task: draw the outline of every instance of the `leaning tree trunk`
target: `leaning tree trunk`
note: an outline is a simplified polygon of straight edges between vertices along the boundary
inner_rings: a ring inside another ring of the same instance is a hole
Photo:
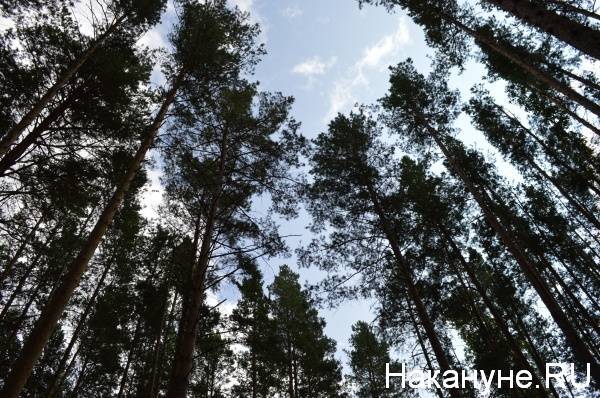
[[[600,381],[600,369],[594,357],[571,323],[538,271],[510,233],[508,229],[504,227],[496,216],[491,206],[491,198],[485,193],[478,190],[443,142],[438,132],[426,123],[426,128],[449,163],[450,167],[463,183],[480,207],[486,220],[498,236],[507,249],[511,253],[549,311],[552,317],[563,333],[577,360],[583,364],[590,363],[594,380]]]
[[[167,394],[167,398],[184,398],[186,397],[190,374],[193,366],[193,356],[197,334],[199,313],[204,300],[204,284],[209,261],[212,242],[212,237],[216,212],[216,201],[213,201],[213,205],[202,237],[202,241],[197,263],[193,270],[191,291],[184,300],[181,318],[179,324],[176,346]]]
[[[200,251],[197,261],[193,261],[192,268],[191,291],[184,302],[182,315],[179,325],[176,347],[167,394],[167,398],[185,398],[193,365],[193,355],[196,341],[199,312],[204,299],[204,288],[210,256],[213,237],[213,231],[215,227],[218,207],[223,188],[225,173],[225,166],[228,136],[225,130],[221,142],[218,181],[210,206],[202,235]],[[198,243],[200,221],[199,216],[196,222],[193,247],[196,248]]]
[[[47,398],[54,398],[66,375],[66,367],[72,351],[79,336],[83,329],[87,321],[87,318],[91,312],[99,292],[102,287],[110,269],[113,263],[112,257],[104,268],[103,272],[95,287],[93,292],[87,303],[85,308],[79,319],[76,327],[71,336],[69,343],[62,356],[58,366],[54,371],[55,377],[48,391]]]
[[[38,117],[48,104],[58,93],[60,89],[66,85],[85,63],[100,47],[108,37],[114,33],[126,19],[127,15],[124,14],[113,22],[109,28],[99,37],[93,43],[58,79],[21,119],[21,120],[6,133],[0,141],[0,156],[4,155],[17,140],[29,125]]]
[[[53,123],[75,102],[76,95],[72,94],[58,105],[32,130],[15,146],[8,151],[0,160],[0,177],[4,175],[20,159],[30,146],[34,144],[44,132],[48,130]]]
[[[454,24],[478,42],[486,46],[495,52],[501,55],[521,68],[537,80],[560,93],[571,100],[577,103],[591,112],[600,117],[600,105],[584,96],[580,94],[569,86],[557,80],[546,72],[541,70],[540,68],[530,63],[525,59],[510,49],[498,43],[492,38],[480,33],[464,24],[455,18],[446,17]]]
[[[125,367],[124,367],[122,376],[119,385],[119,389],[117,394],[117,398],[121,398],[125,396],[125,389],[128,379],[129,369],[133,360],[134,356],[139,340],[141,336],[141,324],[142,326],[141,316],[139,316],[136,322],[133,339],[131,342],[130,348],[128,353]]]
[[[370,198],[380,222],[383,231],[389,243],[400,270],[405,280],[408,294],[415,306],[418,318],[422,325],[433,350],[439,365],[442,371],[451,370],[450,364],[445,351],[440,341],[431,319],[414,283],[412,273],[408,264],[401,252],[400,247],[393,233],[377,194],[371,185],[366,185]],[[460,398],[461,394],[455,389],[449,389],[449,393],[452,398]]]
[[[536,92],[546,99],[554,104],[582,126],[585,127],[595,134],[600,136],[600,128],[597,127],[578,114],[577,112],[569,108],[561,99],[550,94],[532,84],[528,84],[528,87]]]
[[[533,369],[529,362],[521,350],[519,344],[511,332],[500,311],[496,306],[479,280],[471,266],[464,257],[460,249],[447,229],[443,226],[438,224],[437,228],[444,239],[458,258],[459,262],[473,286],[482,299],[503,336],[510,347],[517,362],[531,373],[537,385],[544,386],[538,375]],[[541,396],[547,396],[546,391],[542,389],[537,392]],[[544,374],[545,368],[538,369],[541,374]]]
[[[528,0],[485,0],[488,2],[509,13],[519,19],[549,34],[570,45],[593,58],[600,60],[600,31],[547,9],[544,5]]]
[[[15,253],[9,260],[0,274],[0,288],[11,272],[12,269],[17,262],[32,238],[33,238],[39,227],[44,218],[42,215],[38,220],[34,226],[27,235],[22,241]]]
[[[174,81],[172,87],[168,92],[153,122],[146,131],[142,142],[130,164],[127,171],[112,197],[105,208],[78,255],[70,265],[60,285],[44,307],[38,320],[24,343],[23,347],[8,376],[0,395],[4,398],[17,398],[30,375],[35,364],[71,297],[106,231],[111,223],[141,165],[157,134],[175,97],[185,73],[183,69]]]
[[[586,9],[581,8],[573,5],[564,0],[545,0],[549,3],[553,4],[567,12],[579,14],[588,18],[600,20],[600,15]]]
[[[414,316],[408,297],[406,300],[407,306],[406,308],[417,337],[417,339],[426,362],[429,370],[435,371],[422,335],[419,329],[419,326]],[[436,386],[435,390],[439,398],[445,398],[440,388]]]

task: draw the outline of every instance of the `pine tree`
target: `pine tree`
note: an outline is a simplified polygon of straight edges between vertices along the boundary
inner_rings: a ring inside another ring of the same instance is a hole
[[[302,290],[298,280],[298,275],[286,266],[282,266],[269,289],[271,304],[271,312],[273,321],[276,326],[276,346],[277,352],[276,367],[281,389],[290,398],[327,397],[342,397],[341,384],[341,371],[339,362],[332,356],[335,351],[335,342],[323,334],[325,323],[319,316],[311,300],[306,291]]]
[[[360,321],[352,325],[352,333],[350,340],[349,363],[353,374],[349,377],[353,384],[357,388],[356,395],[359,398],[380,398],[396,395],[389,390],[385,388],[385,364],[391,362],[389,354],[389,347],[387,343],[378,337],[372,327],[364,321]]]
[[[245,350],[237,355],[236,361],[236,383],[232,389],[233,395],[237,397],[264,398],[272,396],[279,386],[279,382],[273,370],[276,365],[277,352],[273,344],[277,324],[269,317],[271,308],[269,301],[264,292],[262,276],[259,270],[253,268],[249,270],[249,275],[243,280],[239,286],[241,297],[231,315],[232,326],[238,336],[237,342],[244,344]]]
[[[594,378],[599,377],[595,358],[561,306],[554,297],[547,282],[545,281],[532,257],[511,234],[514,226],[514,214],[507,215],[508,221],[495,208],[499,205],[492,199],[497,195],[485,179],[485,173],[473,174],[474,169],[463,166],[468,163],[470,155],[457,140],[451,136],[453,129],[451,124],[458,111],[458,100],[455,94],[448,89],[442,71],[435,72],[427,79],[415,71],[410,60],[398,65],[392,72],[390,93],[383,100],[384,106],[390,111],[389,120],[390,126],[410,140],[411,144],[422,151],[426,151],[429,144],[435,144],[442,153],[450,170],[462,183],[478,204],[486,220],[518,263],[526,277],[550,312],[555,322],[563,332],[565,339],[580,363],[592,363]],[[504,207],[502,211],[511,211]],[[442,114],[439,109],[445,109]]]

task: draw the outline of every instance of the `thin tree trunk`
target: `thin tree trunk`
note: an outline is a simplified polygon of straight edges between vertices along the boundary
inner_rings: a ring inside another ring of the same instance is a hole
[[[138,344],[139,339],[141,335],[141,315],[136,322],[136,326],[134,330],[134,335],[127,358],[126,363],[121,379],[117,396],[117,398],[123,398],[125,391],[125,387],[127,382],[129,370],[134,354]]]
[[[25,130],[41,113],[48,104],[58,93],[61,88],[65,86],[85,63],[100,47],[104,42],[125,20],[128,15],[124,14],[112,23],[110,27],[100,36],[94,42],[59,78],[22,118],[22,119],[6,133],[0,141],[0,156],[6,154],[12,145],[16,142],[19,137]]]
[[[50,269],[46,269],[42,275],[40,279],[31,293],[30,293],[26,303],[21,312],[16,322],[13,326],[11,334],[8,341],[12,341],[16,337],[19,330],[22,326],[26,318],[30,308],[37,296],[42,287],[48,282],[49,275],[50,273]]]
[[[75,385],[73,390],[70,395],[70,396],[74,398],[79,396],[79,389],[80,389],[84,379],[86,369],[89,362],[89,358],[86,354],[84,361],[82,365],[82,368],[79,374]]]
[[[542,5],[528,0],[488,0],[486,1],[509,13],[521,20],[545,32],[574,47],[593,58],[600,60],[600,32],[579,22],[573,20],[548,9]]]
[[[600,136],[600,129],[582,117],[574,111],[569,108],[561,99],[550,95],[545,92],[539,88],[531,85],[527,85],[532,89],[545,98],[549,101],[553,103],[561,109],[572,118],[576,121],[583,126],[587,128],[596,135]]]
[[[508,48],[498,43],[493,39],[476,31],[454,18],[451,18],[451,22],[458,26],[459,28],[479,42],[489,47],[490,49],[506,58],[523,69],[540,82],[561,93],[571,100],[579,104],[591,112],[600,117],[600,105],[580,94],[567,85],[557,80],[544,71],[541,70],[536,66],[527,62],[524,58],[520,57]]]
[[[0,321],[4,319],[16,297],[21,294],[23,288],[33,269],[37,266],[38,262],[41,257],[41,253],[38,253],[35,259],[34,259],[29,267],[20,279],[18,284],[15,288],[5,305],[0,313]]]
[[[76,96],[73,92],[68,98],[63,101],[50,112],[44,119],[15,146],[6,153],[0,160],[0,177],[4,175],[9,169],[15,165],[31,145],[33,145],[42,134],[49,129],[52,124],[68,109],[75,100]]]
[[[166,325],[167,320],[167,316],[169,293],[167,292],[164,301],[162,305],[161,313],[159,330],[156,334],[153,346],[151,360],[150,370],[149,375],[146,379],[146,384],[144,387],[144,396],[151,397],[153,392],[155,383],[159,357],[160,353],[161,345],[161,340],[164,329]]]
[[[57,386],[57,390],[60,389],[66,378],[75,364],[77,358],[81,350],[81,345],[79,345],[71,358],[68,363],[63,374],[63,377],[59,381]]]
[[[289,341],[290,339],[288,334],[288,362],[287,366],[288,380],[288,393],[289,397],[287,398],[296,398],[295,396],[294,379],[293,373],[292,354],[292,349],[291,344]]]
[[[570,71],[563,68],[558,68],[559,72],[570,78],[579,82],[590,88],[600,91],[600,84],[597,83],[591,80],[586,78],[587,77],[580,76]]]
[[[535,228],[538,234],[542,238],[544,242],[550,249],[552,254],[560,263],[567,272],[578,287],[587,297],[595,307],[600,308],[600,304],[588,289],[571,268],[572,264],[567,264],[561,257],[561,253],[557,251],[553,242],[546,238],[546,234],[539,225],[538,221],[531,214],[523,205],[518,198],[515,198],[521,211],[525,214],[531,223]],[[585,267],[583,272],[587,271],[587,267]],[[593,278],[593,275],[587,275],[589,276]],[[580,254],[577,257],[581,258]],[[579,250],[576,252],[579,254]]]
[[[563,333],[577,360],[582,363],[590,363],[592,376],[595,380],[600,382],[600,368],[589,350],[554,297],[542,277],[513,238],[511,234],[500,222],[490,207],[491,199],[487,194],[476,188],[462,168],[442,141],[437,131],[426,123],[426,128],[448,161],[452,170],[457,174],[467,189],[475,199],[482,211],[487,221],[497,234],[505,246],[513,256],[549,311],[552,317]]]
[[[528,162],[539,174],[553,185],[567,201],[571,206],[583,216],[600,232],[600,221],[586,208],[563,187],[555,178],[551,176],[544,170],[532,159]]]
[[[425,330],[428,339],[431,345],[442,372],[451,369],[448,359],[429,316],[426,308],[419,295],[416,287],[414,284],[412,273],[406,260],[402,254],[398,243],[387,220],[385,213],[378,197],[375,191],[371,185],[366,185],[370,198],[380,222],[384,233],[389,243],[400,270],[404,278],[409,296],[415,305],[418,317]],[[461,396],[456,389],[449,389],[450,397],[457,398]]]
[[[417,322],[412,311],[412,307],[407,297],[406,301],[407,305],[406,308],[410,318],[418,340],[420,346],[428,367],[431,371],[435,371],[426,346],[424,340],[422,336]],[[445,398],[440,388],[435,388],[437,394],[439,398]]]
[[[166,330],[170,330],[173,324],[175,317],[175,313],[176,305],[178,297],[177,294],[177,290],[175,292],[168,319],[167,326]],[[153,381],[153,387],[151,392],[149,395],[150,398],[156,398],[160,389],[160,376],[158,373],[158,368]],[[158,362],[160,365],[163,361],[166,349],[166,336],[165,336],[161,345],[161,347]]]
[[[545,0],[549,3],[553,4],[557,6],[565,11],[574,13],[579,14],[588,18],[600,20],[600,15],[599,15],[592,11],[575,6],[571,4],[566,1],[560,0]]]
[[[182,317],[180,321],[171,375],[167,394],[167,398],[185,398],[189,382],[189,376],[193,367],[193,356],[197,333],[198,317],[204,298],[204,286],[211,253],[211,249],[219,202],[223,189],[225,173],[225,167],[227,148],[227,132],[225,129],[221,142],[217,190],[214,194],[208,213],[204,232],[201,241],[201,247],[197,262],[193,260],[191,291],[189,297],[184,301]],[[197,243],[199,220],[197,220],[194,241],[194,248],[197,247]]]
[[[141,165],[157,134],[175,97],[185,73],[183,69],[173,83],[172,87],[168,92],[154,120],[145,133],[143,140],[126,173],[87,239],[79,254],[71,264],[60,286],[45,306],[36,324],[24,343],[23,347],[8,376],[0,395],[6,398],[17,398],[30,375],[33,367],[64,310],[71,296],[78,285],[81,277],[101,240],[112,221]]]
[[[15,253],[9,260],[4,269],[0,275],[0,287],[11,273],[12,269],[22,254],[32,238],[33,238],[39,227],[44,217],[40,217],[34,226],[23,240]]]
[[[438,224],[438,229],[445,240],[455,253],[463,269],[466,273],[469,279],[482,299],[486,307],[489,311],[506,341],[509,345],[517,362],[525,369],[529,370],[533,377],[536,384],[542,386],[544,385],[521,350],[518,343],[511,332],[501,313],[488,295],[485,289],[478,279],[475,273],[470,265],[463,256],[461,251],[454,240],[449,234],[446,228]],[[541,396],[548,396],[543,389],[537,392]],[[545,368],[538,368],[540,374],[545,374]]]
[[[84,310],[79,319],[76,327],[71,336],[69,343],[62,356],[58,366],[55,371],[55,377],[48,391],[47,398],[54,398],[55,395],[66,374],[65,369],[68,360],[71,355],[71,352],[83,329],[89,315],[95,303],[98,294],[104,283],[106,277],[113,263],[113,259],[111,258],[106,266],[105,266],[100,278],[96,285],[92,294],[88,301]]]
[[[581,173],[566,162],[551,148],[539,137],[530,129],[525,126],[513,115],[509,113],[503,108],[500,106],[498,106],[498,110],[511,120],[519,124],[519,125],[526,133],[529,136],[537,143],[542,147],[548,157],[550,157],[561,166],[573,173]],[[586,184],[590,190],[591,190],[599,196],[600,196],[600,189],[593,185],[595,184],[593,183],[600,184],[600,180],[593,176],[591,181],[586,181]]]

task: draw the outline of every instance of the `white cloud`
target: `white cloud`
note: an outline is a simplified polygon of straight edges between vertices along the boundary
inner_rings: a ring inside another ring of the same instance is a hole
[[[282,10],[282,12],[281,12],[283,16],[289,19],[293,19],[297,17],[299,17],[303,15],[303,10],[296,5],[292,6],[289,6]]]
[[[302,75],[310,78],[317,75],[322,75],[336,63],[337,59],[336,57],[332,57],[326,61],[322,61],[319,56],[315,56],[295,65],[292,69],[291,73]]]
[[[406,23],[403,19],[399,19],[396,31],[383,37],[371,46],[365,48],[361,57],[349,70],[345,76],[335,81],[329,97],[329,108],[324,120],[327,124],[337,113],[353,106],[357,101],[355,90],[360,87],[368,87],[369,81],[366,72],[370,69],[380,70],[386,68],[392,60],[396,58],[401,48],[410,41],[409,31]]]

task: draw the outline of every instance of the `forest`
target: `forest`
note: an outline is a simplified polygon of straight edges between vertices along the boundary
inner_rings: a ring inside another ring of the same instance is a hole
[[[306,131],[294,111],[294,93],[263,90],[254,73],[269,55],[269,46],[263,43],[261,21],[228,0],[0,0],[0,397],[280,398],[493,397],[580,398],[600,395],[600,12],[593,0],[339,0],[357,9],[370,8],[406,15],[421,31],[433,55],[425,71],[410,57],[400,57],[385,71],[390,82],[375,102],[358,104],[330,119],[323,131]],[[532,388],[493,387],[487,395],[473,387],[413,389],[394,383],[386,389],[386,364],[397,370],[401,364],[424,369],[528,370],[533,376]],[[369,300],[372,312],[348,327],[349,342],[328,337],[322,309]],[[279,224],[302,216],[311,219],[303,246],[291,247]],[[157,218],[151,220],[143,211],[151,174],[157,171],[163,191]],[[573,363],[578,382],[590,377],[586,388],[568,379],[545,382],[547,363]],[[168,8],[176,18],[168,23],[165,48],[146,47],[139,39],[162,23]],[[466,98],[452,85],[474,63],[486,74]],[[465,123],[479,132],[492,152],[463,141]],[[237,300],[228,312],[218,294],[223,288],[235,291]],[[317,283],[305,283],[303,272],[310,269],[323,275]],[[85,28],[76,10],[88,12]],[[502,82],[502,95],[489,87]],[[265,263],[276,271],[267,279]]]

